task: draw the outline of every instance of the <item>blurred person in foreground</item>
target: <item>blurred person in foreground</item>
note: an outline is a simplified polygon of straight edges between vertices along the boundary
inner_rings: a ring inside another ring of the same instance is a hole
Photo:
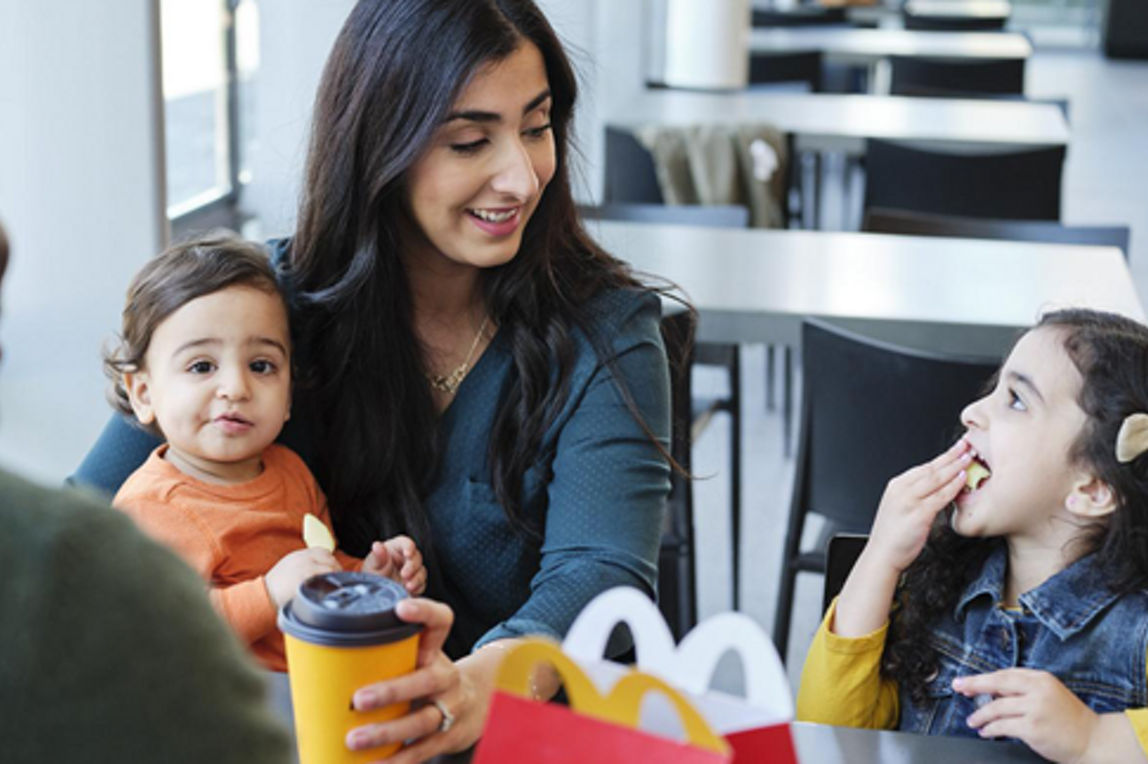
[[[3,742],[2,760],[16,762],[49,761],[125,762],[129,761],[275,763],[290,761],[290,740],[266,706],[264,680],[224,624],[215,617],[198,577],[173,556],[138,532],[129,519],[90,496],[39,487],[0,469],[0,738]],[[6,270],[9,249],[4,229],[0,225],[0,279]]]

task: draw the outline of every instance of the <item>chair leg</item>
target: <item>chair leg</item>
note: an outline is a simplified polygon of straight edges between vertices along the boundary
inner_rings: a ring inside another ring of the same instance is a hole
[[[777,346],[769,343],[766,347],[765,391],[765,406],[767,411],[773,411],[776,407],[775,392],[776,388],[774,378],[776,365],[774,353]]]
[[[782,404],[783,410],[782,435],[783,439],[783,453],[786,458],[792,456],[792,437],[791,433],[793,414],[792,410],[793,406],[793,387],[792,383],[793,369],[793,352],[791,346],[785,345],[783,351],[783,400]]]
[[[794,592],[796,572],[793,566],[794,560],[788,554],[788,549],[787,554],[783,562],[783,566],[774,621],[773,640],[783,664],[787,663],[787,652]]]
[[[808,219],[810,222],[809,227],[815,230],[820,230],[821,226],[821,193],[823,184],[822,181],[822,156],[820,152],[813,152],[813,163],[812,200],[810,206]]]
[[[738,610],[740,603],[740,530],[742,505],[741,498],[742,483],[741,466],[741,408],[740,347],[735,347],[733,359],[730,368],[730,391],[731,437],[730,450],[731,468],[730,472],[731,486],[731,550],[732,572],[731,589],[733,610]]]

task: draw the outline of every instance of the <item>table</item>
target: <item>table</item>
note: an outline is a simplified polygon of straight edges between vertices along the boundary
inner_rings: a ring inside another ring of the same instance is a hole
[[[1019,743],[963,738],[927,736],[891,731],[863,730],[798,722],[791,725],[800,763],[812,764],[917,764],[922,761],[931,764],[1003,764],[1007,762],[1040,762],[1044,760]]]
[[[813,50],[820,50],[827,62],[868,66],[894,55],[901,56],[939,58],[969,61],[988,59],[1029,59],[1033,52],[1032,44],[1023,34],[1000,32],[966,32],[924,31],[897,29],[862,29],[812,26],[804,27],[759,28],[750,33],[750,53],[784,53]]]
[[[628,130],[648,124],[669,125],[767,123],[795,136],[798,149],[862,155],[868,138],[919,142],[956,148],[1012,150],[1067,146],[1070,132],[1064,114],[1056,105],[1032,102],[863,95],[751,91],[711,92],[648,89],[635,94],[606,117],[605,124]]]
[[[799,344],[801,320],[807,316],[821,317],[901,344],[976,355],[1001,355],[1011,344],[1018,328],[1032,325],[1044,309],[1072,304],[1117,312],[1142,321],[1146,316],[1119,248],[1111,247],[799,230],[723,229],[660,224],[596,221],[588,223],[589,230],[606,250],[642,271],[678,284],[701,313],[697,339],[709,341]]]
[[[931,764],[1006,764],[1012,762],[1043,761],[1021,745],[973,739],[930,737],[897,732],[850,729],[807,723],[794,723],[791,729],[801,764],[909,764],[926,760]],[[267,671],[273,709],[289,728],[293,727],[287,674]],[[435,760],[436,764],[463,764],[472,758],[469,752],[439,757]]]

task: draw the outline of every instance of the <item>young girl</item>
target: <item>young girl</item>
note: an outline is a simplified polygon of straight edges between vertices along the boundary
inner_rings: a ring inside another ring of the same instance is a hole
[[[282,636],[276,627],[276,611],[291,598],[300,582],[312,575],[342,569],[360,569],[392,577],[416,595],[425,588],[426,572],[414,542],[405,535],[374,543],[363,561],[321,548],[305,548],[302,533],[305,514],[313,514],[330,528],[325,497],[300,457],[274,442],[291,411],[291,350],[286,305],[264,252],[258,246],[230,238],[209,238],[173,247],[146,265],[130,286],[123,315],[122,342],[105,360],[117,406],[166,439],[116,493],[115,506],[132,516],[145,532],[174,549],[211,584],[210,600],[270,670],[286,670]]]
[[[881,501],[867,545],[815,637],[805,664],[798,700],[798,718],[825,723],[936,734],[1018,738],[1054,761],[1143,761],[1148,730],[1141,712],[1120,713],[1148,702],[1148,455],[1148,328],[1119,316],[1083,310],[1052,312],[1021,338],[1001,369],[994,390],[961,412],[966,434],[944,454],[891,480]]]

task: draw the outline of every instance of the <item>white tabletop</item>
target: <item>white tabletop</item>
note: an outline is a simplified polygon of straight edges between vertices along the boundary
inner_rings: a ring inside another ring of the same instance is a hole
[[[727,229],[601,221],[588,224],[603,248],[645,273],[662,277],[680,286],[703,315],[698,335],[703,339],[751,342],[796,342],[801,318],[807,316],[875,323],[894,322],[915,325],[908,334],[939,326],[970,327],[980,337],[962,351],[988,352],[1017,328],[1032,325],[1043,311],[1059,307],[1082,306],[1117,312],[1143,321],[1146,316],[1119,248],[929,237],[791,230]]]
[[[1011,4],[1005,0],[908,0],[905,4],[905,12],[910,15],[928,17],[968,19],[1007,19],[1011,14]]]
[[[760,28],[751,31],[750,52],[778,53],[820,49],[828,60],[841,63],[870,64],[892,55],[966,60],[989,59],[1028,59],[1034,50],[1025,35],[1005,32],[959,32],[892,29],[861,29],[811,26],[805,27]]]
[[[864,139],[877,138],[972,147],[1033,148],[1068,145],[1069,128],[1061,110],[1056,105],[1033,102],[888,96],[800,93],[769,91],[702,92],[667,89],[647,89],[633,95],[617,112],[607,116],[607,125],[632,128],[652,123],[662,125],[770,123],[782,131],[797,135],[803,148],[864,153]]]

